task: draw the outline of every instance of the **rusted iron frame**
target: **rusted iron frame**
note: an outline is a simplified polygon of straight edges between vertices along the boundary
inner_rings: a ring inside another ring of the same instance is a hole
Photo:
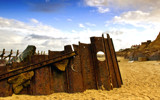
[[[96,49],[95,44],[95,40],[91,38],[94,38],[92,37],[90,38],[91,42],[91,49],[92,47],[91,52],[93,53],[92,57],[93,61],[93,66],[95,70],[94,71],[95,75],[96,87],[98,89],[99,89],[99,85],[98,74],[98,67],[95,66],[98,66],[96,59],[97,59],[97,56],[93,54],[97,51],[95,51]]]
[[[95,65],[91,62],[94,62],[92,56],[92,51],[91,44],[80,43],[79,41],[79,53],[81,65],[82,70],[83,84],[85,90],[88,89],[97,89],[96,76],[94,66]],[[92,85],[91,83],[90,85],[91,86],[87,85],[89,81],[92,81]],[[84,47],[87,48],[85,51]],[[88,78],[89,78],[89,80],[85,79]],[[89,52],[86,54],[84,53]],[[89,54],[88,55],[88,56],[85,55]],[[90,70],[89,72],[87,71]],[[94,83],[95,81],[95,85]]]
[[[81,57],[80,46],[80,40],[79,42],[78,45],[79,43],[77,50],[78,48],[79,59],[80,65],[79,65],[81,68],[81,72],[82,78],[83,84],[82,82],[83,86],[83,89],[86,90],[85,87],[84,81],[83,68],[81,61],[82,61]]]
[[[114,48],[114,53],[116,60],[116,65],[119,67],[117,67],[119,74],[121,82],[122,85],[123,83],[122,79],[121,74],[118,63],[117,58],[114,47],[113,42],[111,37],[112,44],[113,50]]]
[[[66,74],[65,72],[66,76],[66,80],[67,84],[66,87],[66,92],[70,92],[70,88],[69,83],[70,85],[69,79],[70,81],[69,76],[69,68],[67,67],[66,70]],[[73,52],[71,45],[67,45],[64,47],[64,51],[65,53],[68,52]],[[71,62],[71,60],[69,60],[68,65],[66,66],[70,66]]]
[[[71,93],[78,92],[83,92],[84,90],[84,84],[82,76],[82,67],[80,62],[80,58],[79,53],[80,55],[79,50],[79,45],[77,45],[73,44],[73,47],[76,52],[77,52],[77,56],[75,57],[73,58],[75,59],[70,60],[70,65],[69,66],[71,67],[68,67],[68,73],[67,71],[68,75],[69,79],[68,78],[69,82],[69,91],[67,92]],[[75,69],[76,67],[76,71]]]
[[[12,70],[8,72],[1,75],[0,76],[0,81],[7,78],[17,75],[24,72],[30,71],[35,69],[40,68],[53,63],[61,61],[65,59],[70,58],[77,55],[76,52],[69,52],[71,53],[67,53],[60,56],[56,57],[46,60],[43,61],[35,64],[32,64],[18,68],[19,69]]]
[[[103,41],[104,37],[103,36],[101,37],[91,37],[91,41],[93,54],[93,59],[95,59],[94,63],[96,76],[97,82],[97,88],[99,89],[103,88],[100,86],[103,86],[101,85],[105,83],[101,81],[102,76],[101,78],[100,73],[103,73],[103,71],[101,72],[98,71],[101,66],[100,67],[98,63],[96,52],[97,53],[99,51],[103,51],[105,54],[106,56],[106,48],[105,50],[106,47],[104,43],[104,39]],[[105,74],[109,74],[107,76],[109,80],[108,85],[104,85],[108,87],[105,89],[109,90],[113,89],[112,88],[110,84],[110,76],[108,66],[109,68],[108,63],[106,58],[105,56],[106,61],[104,62],[106,62],[106,66],[102,66],[107,69],[107,73]],[[96,38],[99,38],[103,40],[101,42],[103,46],[102,48],[98,47],[98,45],[96,43]],[[99,50],[99,49],[103,49],[104,50]],[[97,67],[99,66],[99,68]]]
[[[107,74],[109,74],[110,84],[112,84],[111,87],[111,89],[113,89],[113,85],[111,72],[111,68],[109,68],[113,66],[112,62],[113,63],[112,61],[111,63],[111,60],[109,48],[108,44],[106,44],[105,39],[103,33],[102,35],[102,40],[104,45],[105,53],[105,57],[107,64],[107,66],[106,66],[109,73]]]
[[[107,35],[108,43],[110,48],[112,60],[113,62],[113,66],[115,70],[117,79],[118,86],[119,86],[120,88],[123,83],[120,71],[117,59],[114,46],[113,44],[112,37],[111,39],[108,33]]]

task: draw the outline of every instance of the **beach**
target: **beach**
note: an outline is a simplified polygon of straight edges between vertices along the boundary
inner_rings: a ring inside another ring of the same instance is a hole
[[[70,93],[72,94],[66,93],[54,93],[50,95],[33,96],[27,95],[17,95],[13,94],[12,96],[6,97],[0,97],[0,100],[160,100],[160,61],[141,61],[143,62],[135,61],[128,61],[128,60],[121,57],[118,57],[118,62],[122,78],[123,82],[123,84],[121,88],[114,88],[114,89],[110,91],[102,90],[87,90],[82,93]]]

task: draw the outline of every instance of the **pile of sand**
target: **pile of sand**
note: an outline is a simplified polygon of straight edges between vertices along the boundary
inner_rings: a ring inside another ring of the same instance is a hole
[[[128,60],[124,60],[123,58],[118,58],[119,61],[120,59],[119,65],[121,72],[122,78],[124,83],[121,88],[115,89],[110,91],[94,90],[88,90],[82,93],[76,93],[72,94],[64,93],[55,93],[50,95],[44,96],[37,96],[19,95],[13,95],[10,97],[1,97],[0,100],[85,100],[109,100],[160,100],[160,61],[155,61],[137,62],[128,62]]]

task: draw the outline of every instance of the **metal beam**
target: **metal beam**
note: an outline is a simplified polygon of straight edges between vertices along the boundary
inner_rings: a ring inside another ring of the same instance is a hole
[[[43,67],[45,67],[47,65],[61,61],[65,59],[70,58],[77,55],[76,52],[69,52],[71,53],[67,53],[60,56],[45,60],[38,63],[32,64],[25,66],[23,66],[19,68],[12,70],[0,75],[0,81],[7,78],[17,75],[21,73],[29,71]]]

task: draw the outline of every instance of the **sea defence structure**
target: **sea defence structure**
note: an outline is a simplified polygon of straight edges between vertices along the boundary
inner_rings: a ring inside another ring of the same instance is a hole
[[[114,88],[119,88],[123,84],[115,52],[114,47],[112,40],[107,33],[107,38],[101,37],[90,37],[91,42],[90,44],[80,43],[79,41],[79,45],[73,45],[73,51],[71,45],[64,46],[64,51],[48,51],[48,55],[36,55],[32,52],[36,49],[32,46],[35,49],[28,49],[22,53],[21,58],[25,57],[25,60],[17,58],[11,59],[13,61],[8,63],[4,66],[0,66],[0,97],[6,96],[10,96],[14,93],[17,94],[40,95],[45,95],[60,92],[65,92],[69,93],[82,92],[88,89],[94,89],[111,90]],[[99,52],[103,53],[100,55],[96,54]],[[30,53],[25,53],[29,51]],[[23,53],[25,56],[22,55]]]

